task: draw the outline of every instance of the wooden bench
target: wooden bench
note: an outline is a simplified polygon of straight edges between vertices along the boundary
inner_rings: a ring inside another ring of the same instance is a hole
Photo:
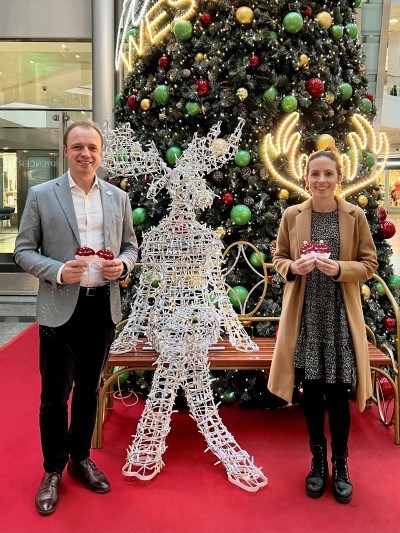
[[[395,355],[389,346],[377,347],[375,335],[366,325],[368,340],[369,357],[374,394],[369,405],[376,404],[382,421],[387,426],[394,425],[394,440],[396,444],[400,444],[399,407],[399,375]],[[113,402],[114,384],[121,374],[130,371],[154,370],[158,355],[148,343],[146,339],[139,339],[136,351],[120,354],[111,353],[105,367],[103,385],[100,391],[96,423],[92,441],[92,448],[102,448],[102,441],[103,426],[106,410],[113,410]],[[211,347],[209,351],[210,370],[263,370],[268,372],[270,368],[275,344],[276,337],[260,337],[254,336],[254,340],[259,347],[259,351],[251,352],[241,352],[234,349],[229,343],[227,339],[223,339],[216,345]],[[239,318],[246,327],[255,322],[279,322],[279,316],[269,317],[258,316],[257,312],[266,294],[267,286],[267,273],[273,268],[271,264],[264,263],[261,257],[262,267],[256,271],[263,279],[259,287],[260,299],[257,305],[248,313],[246,307],[246,301],[240,308]],[[393,308],[397,326],[397,333],[399,333],[400,315],[396,301],[385,283],[378,275],[374,274],[373,278],[381,283]],[[249,247],[259,253],[257,249],[249,243],[241,241],[227,248],[226,255],[235,247],[238,249],[237,258],[228,273],[237,265],[240,255],[247,257],[244,252]],[[386,377],[392,388],[392,392],[388,398],[387,391],[382,389],[380,376]],[[400,339],[397,334],[397,355],[399,352]],[[117,366],[118,370],[113,372]]]

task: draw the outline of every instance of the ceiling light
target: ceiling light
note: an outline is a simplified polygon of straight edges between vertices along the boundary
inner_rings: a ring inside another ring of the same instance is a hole
[[[67,48],[67,45],[63,44],[61,44],[62,49],[63,48]]]
[[[81,55],[77,54],[74,56],[78,59],[81,57],[79,56]]]
[[[389,21],[390,24],[395,24],[399,22],[400,21],[396,18],[391,18]]]

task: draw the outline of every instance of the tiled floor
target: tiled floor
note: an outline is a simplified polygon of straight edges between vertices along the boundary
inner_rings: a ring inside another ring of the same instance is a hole
[[[15,336],[35,321],[35,297],[31,296],[0,296],[0,348]],[[400,215],[394,215],[390,214],[387,219],[394,223],[397,229],[395,236],[389,240],[393,250],[392,263],[396,274],[400,275]],[[1,250],[1,238],[0,240],[0,252]]]

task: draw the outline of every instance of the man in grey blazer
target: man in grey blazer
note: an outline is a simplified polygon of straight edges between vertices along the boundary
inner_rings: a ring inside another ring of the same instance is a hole
[[[90,444],[95,422],[100,377],[114,336],[114,325],[122,319],[119,283],[132,269],[137,258],[137,243],[132,223],[132,214],[128,195],[118,188],[99,179],[95,174],[102,157],[103,140],[100,128],[93,121],[74,122],[66,131],[64,137],[64,152],[69,162],[69,171],[61,177],[31,188],[22,217],[14,253],[14,261],[23,269],[39,279],[36,314],[39,325],[41,386],[40,423],[44,474],[35,498],[35,506],[40,515],[49,515],[57,509],[59,501],[59,489],[64,468],[78,481],[93,492],[104,493],[109,491],[111,484],[90,458]],[[87,261],[76,256],[77,248],[85,246],[96,251],[109,248],[115,257]],[[73,387],[69,426],[68,424],[68,400]]]

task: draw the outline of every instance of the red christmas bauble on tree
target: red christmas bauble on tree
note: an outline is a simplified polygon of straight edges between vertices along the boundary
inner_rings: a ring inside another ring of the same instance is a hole
[[[226,205],[231,205],[234,200],[234,196],[233,194],[229,192],[224,192],[221,197],[221,201]]]
[[[372,93],[370,92],[365,92],[365,93],[364,97],[370,100],[371,103],[374,104],[374,97]]]
[[[200,79],[196,81],[196,86],[198,95],[200,96],[204,96],[209,92],[210,84],[209,86],[209,81],[205,79]]]
[[[303,11],[303,15],[307,17],[311,17],[313,13],[312,8],[310,6],[306,6],[306,7]]]
[[[200,16],[200,20],[203,26],[209,26],[212,22],[212,15],[209,13],[204,13]]]
[[[387,216],[387,213],[385,209],[381,206],[380,205],[377,209],[377,213],[380,221],[381,223],[386,220]]]
[[[385,317],[383,323],[384,321],[384,327],[388,330],[394,330],[396,326],[396,320],[390,317]]]
[[[306,82],[305,87],[310,96],[314,98],[319,98],[323,95],[324,91],[324,83],[318,78],[311,78]]]
[[[159,59],[158,63],[159,67],[164,69],[168,69],[170,65],[170,58],[167,56],[163,56]]]
[[[394,236],[396,232],[396,230],[395,226],[392,222],[388,220],[383,220],[385,221],[381,222],[380,228],[380,236],[385,239],[388,239]]]
[[[387,401],[391,399],[394,395],[393,389],[391,384],[388,379],[384,376],[379,376],[378,380],[383,399]]]
[[[127,104],[130,110],[137,110],[139,106],[137,96],[135,95],[131,95],[127,100]]]
[[[256,68],[258,67],[260,63],[260,59],[258,55],[252,54],[249,58],[249,63],[252,68]]]

